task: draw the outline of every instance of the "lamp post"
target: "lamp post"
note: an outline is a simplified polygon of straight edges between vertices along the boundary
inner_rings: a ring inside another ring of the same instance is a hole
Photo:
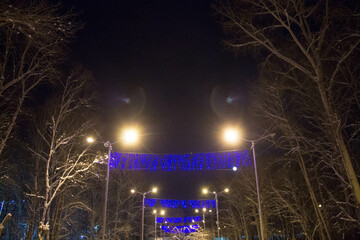
[[[208,210],[205,208],[202,209],[203,215],[203,220],[202,220],[204,227],[204,231],[206,227],[206,223],[205,214],[208,212],[212,212],[211,208],[210,210]],[[195,212],[198,213],[198,209],[196,209]]]
[[[105,194],[104,205],[103,222],[103,227],[102,240],[105,240],[106,228],[107,207],[108,192],[109,180],[110,160],[111,158],[112,144],[108,141],[104,143],[104,146],[108,148],[108,159],[107,166],[106,183]]]
[[[213,193],[215,197],[216,211],[216,215],[217,219],[216,223],[217,227],[217,236],[218,240],[220,240],[220,224],[219,219],[218,202],[218,194],[220,194],[224,192],[228,193],[229,191],[229,190],[227,187],[225,190],[220,192],[221,193],[218,193],[214,191],[211,193]],[[207,188],[203,189],[203,193],[206,194],[209,192]]]
[[[264,240],[264,231],[263,227],[262,210],[261,205],[260,192],[258,178],[255,149],[255,142],[257,142],[261,140],[270,137],[272,137],[276,134],[269,134],[255,140],[250,140],[240,137],[237,130],[233,129],[227,129],[224,136],[226,141],[233,144],[238,142],[239,139],[244,141],[247,142],[251,143],[251,147],[253,155],[254,167],[255,175],[256,189],[257,193],[258,209],[259,214],[260,232],[260,240]]]
[[[157,227],[157,223],[156,225],[157,221],[156,222],[157,218],[157,210],[153,210],[154,218],[154,239],[156,240],[156,237],[157,233],[156,235],[157,229],[156,231]],[[162,209],[160,212],[160,215],[164,215],[165,213],[164,209],[163,211]],[[161,229],[160,231],[160,236],[161,234]]]
[[[145,203],[145,199],[146,195],[152,192],[155,193],[157,192],[157,188],[154,188],[150,191],[142,193],[135,190],[136,189],[131,189],[131,193],[138,193],[142,195],[142,216],[141,233],[141,240],[144,240],[144,219]]]
[[[120,140],[118,140],[112,143],[110,141],[106,141],[104,144],[105,147],[108,148],[108,153],[107,170],[106,179],[104,203],[103,221],[103,225],[102,240],[105,240],[106,230],[107,210],[108,193],[109,183],[110,164],[111,158],[112,144],[118,143],[118,142],[122,141],[126,144],[130,144],[131,145],[137,142],[138,138],[138,134],[136,130],[137,129],[125,129],[123,133],[123,135]],[[92,144],[96,141],[93,137],[87,137],[87,142]],[[98,134],[100,138],[102,137]]]

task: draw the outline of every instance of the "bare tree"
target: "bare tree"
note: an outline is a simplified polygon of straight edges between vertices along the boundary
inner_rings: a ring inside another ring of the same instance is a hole
[[[356,78],[350,79],[342,71],[346,69],[351,70],[346,66],[354,66],[352,57],[357,53],[360,40],[358,4],[348,5],[328,0],[313,2],[308,2],[301,0],[288,1],[270,0],[251,1],[247,0],[220,1],[216,8],[217,12],[221,15],[223,26],[232,38],[226,44],[235,49],[243,48],[258,49],[266,56],[266,61],[274,59],[283,66],[282,71],[275,73],[279,76],[289,77],[304,89],[304,93],[315,100],[314,104],[321,115],[319,120],[323,126],[322,131],[326,136],[332,139],[336,150],[339,154],[354,196],[357,202],[360,203],[360,185],[354,169],[348,143],[350,139],[346,139],[345,129],[348,122],[343,118],[341,109],[337,97],[338,92],[345,93],[348,89],[350,96],[345,100],[351,100],[346,105],[359,108],[357,98],[359,93],[351,90],[355,83],[353,82]],[[288,76],[290,72],[296,75],[295,79]],[[354,70],[350,76],[355,76],[358,70]],[[349,135],[357,134],[358,128]]]
[[[65,45],[80,26],[73,21],[73,15],[69,14],[59,15],[59,5],[48,5],[43,2],[37,3],[27,3],[23,0],[21,4],[17,4],[12,1],[0,2],[0,112],[0,157],[2,154],[7,142],[10,138],[22,109],[23,104],[30,92],[42,82],[51,80],[58,73],[56,65],[60,63],[65,52]]]
[[[88,88],[89,75],[82,71],[75,70],[64,80],[59,80],[62,88],[60,94],[52,101],[48,102],[48,105],[43,107],[44,114],[37,114],[36,125],[37,132],[41,141],[29,149],[35,158],[37,158],[42,166],[39,178],[45,183],[39,190],[40,196],[33,195],[41,201],[41,214],[38,235],[39,239],[44,239],[49,233],[52,204],[65,188],[72,184],[76,184],[79,178],[88,172],[94,163],[95,156],[88,154],[89,146],[84,139],[85,132],[93,126],[88,109],[93,96]]]

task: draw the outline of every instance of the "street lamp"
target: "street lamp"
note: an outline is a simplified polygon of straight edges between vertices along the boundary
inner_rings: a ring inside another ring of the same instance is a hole
[[[156,234],[157,236],[156,232],[156,228],[157,224],[156,225],[157,221],[156,223],[157,215],[157,210],[153,210],[154,218],[155,222],[154,220],[154,239],[156,240]],[[165,210],[161,210],[160,213],[160,215],[164,215],[165,214]],[[161,231],[160,234],[161,236]]]
[[[207,209],[205,208],[202,209],[203,213],[203,219],[204,229],[205,231],[206,226],[206,222],[205,215],[207,211]]]
[[[110,164],[111,158],[112,145],[121,141],[128,144],[134,144],[136,143],[138,139],[138,135],[136,131],[135,130],[131,130],[132,131],[132,135],[127,135],[123,134],[122,138],[119,140],[111,143],[110,141],[106,141],[104,144],[105,147],[108,148],[108,155],[107,160],[108,158],[107,165],[106,183],[105,192],[104,204],[103,221],[103,227],[102,240],[105,240],[106,228],[107,208],[108,195],[109,181]],[[88,137],[87,140],[88,143],[94,143],[95,139],[92,137]],[[126,130],[123,132],[129,131],[131,131],[130,130]]]
[[[145,198],[147,194],[151,193],[155,193],[157,192],[157,188],[153,188],[151,191],[145,192],[144,193],[136,191],[135,189],[131,189],[131,193],[138,193],[142,195],[142,223],[141,227],[142,225],[141,236],[141,240],[144,240],[144,218],[145,202]]]
[[[214,194],[215,198],[216,208],[216,215],[217,219],[216,223],[217,227],[217,234],[219,240],[220,238],[220,226],[219,228],[220,224],[219,219],[218,202],[218,194],[220,194],[224,192],[227,193],[229,192],[229,190],[227,187],[225,190],[218,193],[214,191],[211,193]],[[205,187],[202,191],[204,195],[205,194],[209,193],[208,189],[206,188]]]
[[[258,180],[257,168],[256,161],[255,146],[255,142],[257,142],[263,139],[274,136],[274,134],[269,134],[258,139],[254,140],[250,140],[240,137],[239,131],[238,130],[233,128],[234,129],[226,129],[224,132],[224,140],[229,143],[233,145],[237,143],[239,139],[251,143],[251,147],[253,154],[254,165],[255,177],[257,194],[258,206],[259,217],[260,227],[260,236],[261,234],[260,240],[264,240],[264,232],[263,225],[262,212],[260,196],[260,192]]]

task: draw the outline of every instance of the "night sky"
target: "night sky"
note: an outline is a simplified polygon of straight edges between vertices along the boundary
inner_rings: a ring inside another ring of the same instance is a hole
[[[70,8],[79,13],[78,19],[86,24],[71,45],[71,59],[93,72],[99,92],[98,103],[100,110],[99,114],[103,123],[105,138],[112,140],[119,137],[119,129],[126,124],[137,124],[141,126],[144,134],[141,147],[134,150],[151,153],[170,153],[220,151],[224,149],[217,137],[221,126],[227,123],[241,124],[246,130],[250,87],[256,76],[256,63],[251,57],[233,53],[227,50],[222,42],[225,37],[211,7],[212,1],[200,0],[118,0],[114,1],[82,0],[63,0],[64,8]],[[162,187],[171,195],[161,197],[191,198],[211,177],[205,173],[197,182],[199,186],[192,184],[194,173],[183,173],[166,177],[170,179],[167,185]],[[150,177],[156,185],[161,183],[165,176]],[[114,150],[122,150],[120,145],[114,145]],[[191,190],[187,191],[187,186],[191,186]],[[168,191],[175,188],[179,191]]]

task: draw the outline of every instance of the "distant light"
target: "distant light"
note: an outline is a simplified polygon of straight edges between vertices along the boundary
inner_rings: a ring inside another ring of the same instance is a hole
[[[135,189],[131,189],[131,193],[135,193]]]
[[[318,205],[320,209],[322,206],[321,204]]]
[[[235,165],[232,169],[233,171],[237,171],[237,167]]]
[[[161,210],[160,214],[163,215],[165,214],[165,210]]]
[[[201,209],[204,211],[202,212],[206,212],[207,209],[205,208]]]
[[[197,209],[195,209],[195,212],[198,213],[200,211]]]
[[[203,194],[207,194],[208,193],[208,189],[205,188],[202,190]]]
[[[153,214],[156,214],[157,212],[157,210],[153,210]]]
[[[212,212],[211,208],[209,211],[210,212]]]
[[[225,188],[224,192],[225,191],[227,194],[229,192],[229,188]]]
[[[87,140],[88,143],[92,143],[96,140],[92,137],[88,137]]]
[[[152,191],[153,193],[157,193],[158,189],[157,188],[153,188]]]

